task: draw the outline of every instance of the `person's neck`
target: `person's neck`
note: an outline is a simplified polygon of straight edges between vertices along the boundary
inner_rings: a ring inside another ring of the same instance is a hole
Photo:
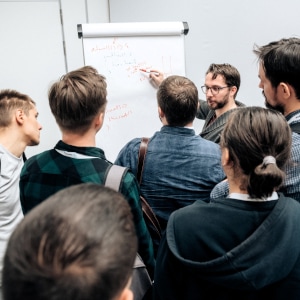
[[[187,124],[183,127],[188,128],[192,128],[190,129],[194,128],[193,123],[194,122],[191,122]]]
[[[283,111],[284,116],[288,116],[290,114],[295,111],[300,110],[300,101],[297,99],[294,100],[296,101],[292,101],[288,103],[284,106],[284,113]]]
[[[70,145],[78,147],[95,147],[96,145],[96,138],[94,134],[87,133],[83,134],[65,133],[63,133],[62,136],[62,141],[67,144]]]
[[[194,127],[193,122],[191,122],[187,124],[181,127],[187,128],[189,128],[193,129]],[[163,126],[170,126],[168,122],[165,120],[167,119],[163,120],[162,121]]]
[[[17,132],[10,131],[6,130],[1,130],[0,133],[0,144],[8,151],[12,154],[17,157],[21,157],[23,152],[25,151],[26,145],[19,136]]]
[[[229,194],[234,193],[242,194],[246,194],[248,193],[247,190],[243,190],[240,188],[242,185],[242,181],[240,177],[235,177],[230,174],[227,173],[227,177],[229,188]]]
[[[219,109],[216,109],[215,112],[217,118],[223,114],[224,113],[228,111],[237,107],[237,105],[234,99],[233,99],[229,101],[228,102],[224,107],[223,107]]]

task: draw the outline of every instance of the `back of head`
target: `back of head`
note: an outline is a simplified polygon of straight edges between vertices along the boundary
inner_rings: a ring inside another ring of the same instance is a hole
[[[6,89],[0,91],[0,127],[6,127],[10,125],[11,121],[12,112],[17,109],[21,109],[28,115],[29,111],[35,103],[29,96],[18,92],[19,91]]]
[[[297,97],[300,101],[300,38],[289,38],[287,39],[282,39],[277,41],[271,42],[268,44],[260,47],[256,45],[254,47],[254,52],[257,56],[263,67],[267,78],[269,79],[273,87],[277,87],[281,81],[282,82],[289,84],[294,88]]]
[[[27,214],[12,235],[9,241],[4,261],[3,278],[3,288],[4,300],[82,300],[115,299],[126,286],[130,278],[137,249],[137,241],[130,207],[121,194],[103,186],[89,183],[72,186],[60,191],[49,198]]]
[[[157,92],[157,96],[158,106],[161,108],[165,115],[168,123],[171,126],[178,126],[182,127],[194,121],[197,112],[198,102],[198,92],[197,88],[193,82],[185,77],[173,75],[168,77],[161,83]]]
[[[206,74],[211,73],[212,75],[212,79],[217,79],[215,78],[219,75],[224,78],[225,82],[228,87],[235,86],[237,89],[235,96],[235,98],[237,94],[240,87],[241,80],[239,71],[233,66],[229,64],[211,64],[208,69],[206,73]]]
[[[232,113],[223,131],[221,139],[221,148],[227,148],[233,165],[235,177],[242,180],[241,189],[246,190],[252,198],[264,198],[270,196],[274,190],[281,185],[285,175],[283,171],[286,164],[289,158],[291,149],[291,132],[290,128],[282,114],[273,110],[265,109],[261,107],[247,107],[243,108],[239,108]]]
[[[104,76],[100,75],[97,70],[90,66],[86,66],[77,70],[72,71],[61,77],[59,81],[55,82],[51,87],[48,94],[50,107],[58,125],[62,130],[80,133],[85,132],[90,127],[91,123],[100,111],[104,111],[106,102],[107,92],[107,85]]]

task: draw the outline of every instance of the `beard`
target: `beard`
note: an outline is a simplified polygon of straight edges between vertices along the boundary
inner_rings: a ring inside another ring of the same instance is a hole
[[[223,99],[218,102],[215,101],[211,101],[214,103],[210,104],[208,100],[207,102],[210,109],[215,110],[223,108],[224,106],[228,104],[229,96],[230,95],[226,95]]]
[[[284,109],[282,105],[278,104],[279,105],[271,105],[268,101],[265,95],[264,91],[262,91],[262,93],[265,99],[265,104],[266,108],[275,110],[283,114],[284,113]]]

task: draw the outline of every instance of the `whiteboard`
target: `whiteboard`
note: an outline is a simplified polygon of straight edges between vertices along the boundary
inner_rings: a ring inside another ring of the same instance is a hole
[[[186,22],[135,22],[131,23],[78,24],[78,35],[82,40],[85,65],[90,65],[96,68],[107,80],[108,99],[104,124],[97,136],[97,146],[103,149],[108,159],[114,161],[122,147],[133,138],[146,136],[150,137],[163,126],[158,118],[156,94],[157,89],[151,84],[148,74],[140,71],[140,69],[157,69],[161,71],[167,76],[175,74],[185,76],[185,56],[184,37],[188,32],[188,26]]]

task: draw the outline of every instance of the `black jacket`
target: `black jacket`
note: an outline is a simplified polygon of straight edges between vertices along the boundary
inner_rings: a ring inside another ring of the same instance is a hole
[[[163,239],[158,254],[154,282],[154,299],[168,300],[233,299],[277,299],[300,299],[300,204],[294,200],[281,195],[279,200],[260,202],[253,202],[224,198],[220,198],[208,203],[199,201],[172,214],[169,220],[166,233]]]

